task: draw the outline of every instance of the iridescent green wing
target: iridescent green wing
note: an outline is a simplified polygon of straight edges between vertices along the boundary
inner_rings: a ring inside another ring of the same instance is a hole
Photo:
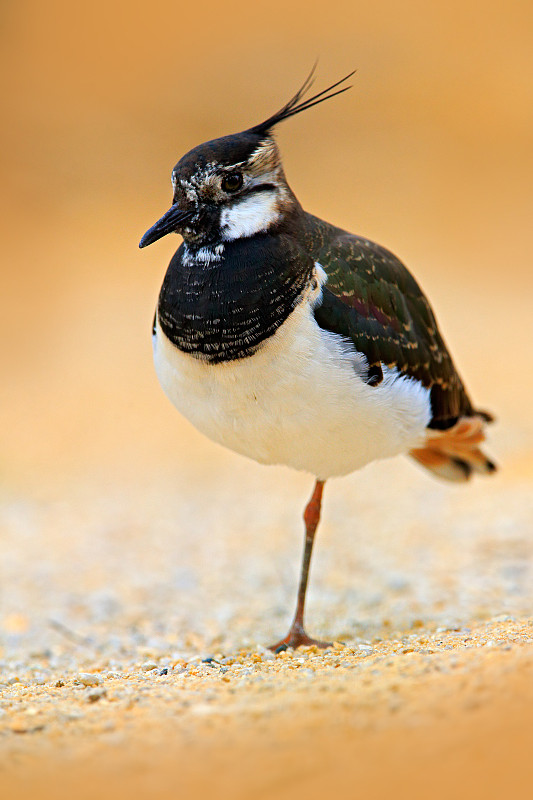
[[[429,427],[445,428],[454,423],[459,416],[474,414],[472,406],[439,331],[431,307],[417,283],[402,263],[391,253],[379,245],[336,228],[310,215],[306,215],[306,245],[314,260],[319,262],[329,277],[323,293],[323,303],[314,311],[319,326],[350,339],[357,350],[365,355],[369,364],[368,383],[378,385],[382,378],[381,366],[397,367],[400,372],[416,379],[431,390],[432,419]]]

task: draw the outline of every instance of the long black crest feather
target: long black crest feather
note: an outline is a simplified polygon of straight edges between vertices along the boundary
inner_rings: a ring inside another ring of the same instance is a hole
[[[295,95],[277,112],[263,122],[249,129],[251,133],[262,134],[266,134],[276,125],[280,122],[311,107],[346,91],[353,87],[347,86],[336,91],[332,91],[342,84],[355,74],[355,70],[324,90],[307,99],[302,101],[302,99],[314,83],[313,77],[316,67],[316,62],[304,83]]]

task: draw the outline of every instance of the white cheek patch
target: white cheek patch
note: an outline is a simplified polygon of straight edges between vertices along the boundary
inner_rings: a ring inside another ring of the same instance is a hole
[[[257,233],[266,231],[280,216],[276,192],[265,191],[250,195],[221,212],[220,222],[222,237],[226,241],[249,237]]]

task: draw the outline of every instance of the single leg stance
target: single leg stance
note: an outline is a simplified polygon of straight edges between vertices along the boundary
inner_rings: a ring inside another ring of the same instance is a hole
[[[464,483],[473,473],[491,474],[496,468],[480,448],[491,415],[474,407],[443,341],[428,301],[406,267],[389,250],[305,212],[288,184],[274,135],[277,124],[345,91],[348,76],[307,98],[313,79],[312,71],[301,88],[280,110],[251,128],[201,144],[184,155],[172,170],[172,207],[141,237],[142,248],[173,232],[184,238],[169,264],[160,292],[153,327],[154,356],[158,378],[171,401],[198,430],[234,451],[265,464],[283,464],[319,477],[304,514],[305,542],[296,610],[289,633],[272,650],[302,645],[329,646],[308,636],[304,627],[304,607],[313,542],[319,520],[323,486],[326,479],[348,474],[370,462],[406,453],[437,477]]]
[[[317,640],[308,636],[304,627],[304,610],[310,563],[315,534],[320,518],[322,494],[325,481],[317,480],[311,498],[304,511],[305,533],[305,542],[298,593],[296,611],[290,630],[286,637],[270,647],[271,650],[275,651],[289,647],[297,648],[299,646],[314,645],[324,648],[330,646],[330,642]]]

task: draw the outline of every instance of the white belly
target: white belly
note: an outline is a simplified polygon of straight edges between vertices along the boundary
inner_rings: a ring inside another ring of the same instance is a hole
[[[167,338],[157,323],[154,339],[154,357],[157,374],[163,389],[176,408],[199,430],[215,441],[239,453],[266,464],[282,464],[309,472],[322,479],[351,472],[374,460],[403,453],[424,441],[424,431],[430,419],[429,391],[416,380],[399,376],[397,371],[385,368],[383,381],[376,387],[369,386],[360,376],[365,373],[365,359],[340,337],[320,328],[314,318],[310,301],[305,299],[271,338],[251,357],[213,365],[179,351]]]

